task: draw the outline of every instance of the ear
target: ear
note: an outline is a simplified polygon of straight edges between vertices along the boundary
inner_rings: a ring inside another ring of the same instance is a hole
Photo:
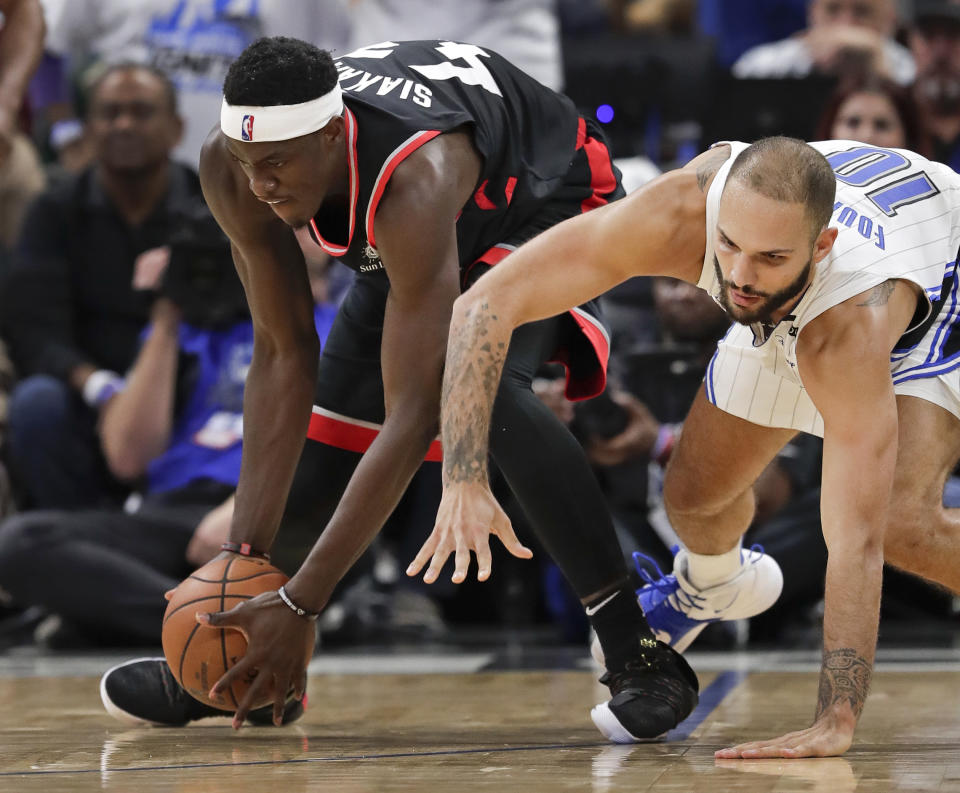
[[[838,234],[838,229],[835,227],[829,227],[821,231],[814,243],[812,258],[814,263],[818,263],[827,256],[832,249]]]
[[[319,131],[325,143],[329,145],[334,144],[339,144],[342,140],[345,133],[345,124],[342,116],[335,116]]]

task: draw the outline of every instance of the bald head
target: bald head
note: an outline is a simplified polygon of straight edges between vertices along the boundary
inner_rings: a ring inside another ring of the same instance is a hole
[[[814,239],[828,224],[833,211],[836,188],[836,180],[832,169],[824,156],[801,140],[784,137],[770,137],[758,141],[740,153],[732,164],[726,184],[736,182],[761,195],[779,202],[801,204],[805,205],[805,213],[811,225],[811,235]]]

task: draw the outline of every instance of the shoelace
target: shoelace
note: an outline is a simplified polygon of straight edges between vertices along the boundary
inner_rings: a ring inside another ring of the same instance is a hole
[[[632,555],[639,575],[646,583],[667,596],[666,600],[677,611],[685,613],[690,610],[700,607],[706,598],[695,593],[688,592],[678,585],[675,574],[665,575],[654,558],[635,550]],[[655,569],[658,579],[654,580],[650,573],[642,566],[642,562],[648,563]]]
[[[639,551],[635,551],[631,554],[638,572],[648,583],[655,584],[649,574],[641,565],[641,560],[654,568],[660,580],[674,577],[665,575],[655,559]],[[764,554],[764,547],[758,543],[754,543],[749,547],[748,552],[747,564],[756,564]],[[671,554],[675,557],[680,548],[679,544],[671,547]]]
[[[665,575],[655,559],[639,551],[635,551],[631,554],[638,573],[647,583],[662,591],[664,590],[664,582],[668,577]],[[645,562],[654,568],[658,577],[656,582],[647,570],[641,565]],[[670,578],[675,578],[671,574]]]
[[[764,547],[758,543],[752,544],[748,550],[749,555],[747,561],[748,564],[757,564],[764,553]],[[753,557],[752,554],[756,554],[756,557]]]
[[[676,611],[686,614],[690,611],[701,607],[707,598],[698,594],[689,592],[679,586],[675,574],[665,575],[655,559],[639,551],[634,551],[632,555],[636,569],[642,580],[652,587],[666,596],[666,600]],[[754,543],[747,550],[747,557],[744,561],[744,565],[756,565],[764,555],[764,549],[760,543]],[[656,571],[657,577],[656,581],[645,568],[645,564],[650,566]],[[674,556],[678,553],[679,546],[675,545],[671,549]]]

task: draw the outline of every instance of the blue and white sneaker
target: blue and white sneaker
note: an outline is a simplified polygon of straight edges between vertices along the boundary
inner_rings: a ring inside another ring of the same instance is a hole
[[[687,578],[688,552],[683,547],[675,552],[673,573],[665,576],[653,559],[639,552],[634,552],[633,556],[640,576],[648,583],[637,591],[638,599],[648,622],[657,639],[669,645],[679,652],[684,652],[706,626],[714,622],[748,618],[763,612],[775,603],[783,588],[782,572],[774,559],[764,553],[761,546],[755,545],[748,549],[741,549],[741,569],[731,580],[703,590],[696,588]],[[658,579],[654,579],[646,568],[646,563],[655,568]]]

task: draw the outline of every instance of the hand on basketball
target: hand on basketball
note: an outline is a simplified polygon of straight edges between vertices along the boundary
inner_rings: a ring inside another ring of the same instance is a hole
[[[273,691],[273,720],[276,725],[281,725],[284,706],[289,694],[298,700],[304,696],[306,685],[306,668],[315,643],[315,622],[304,619],[293,612],[281,600],[274,590],[257,596],[225,612],[197,614],[197,621],[210,627],[235,629],[242,632],[248,643],[246,654],[215,683],[210,693],[211,698],[230,687],[235,680],[245,679],[251,681],[249,689],[236,710],[232,727],[238,730],[257,700],[262,700],[269,690]]]
[[[451,579],[455,583],[461,583],[466,579],[470,563],[470,551],[476,555],[478,567],[477,580],[484,581],[490,577],[492,563],[489,539],[491,534],[499,537],[506,549],[515,557],[528,559],[532,557],[532,551],[521,544],[517,538],[509,520],[485,484],[463,482],[447,485],[444,490],[434,529],[406,571],[408,577],[417,575],[429,559],[430,563],[423,580],[429,584],[434,583],[451,552],[455,554],[455,569]]]
[[[740,744],[729,748],[716,751],[714,756],[719,759],[733,759],[828,757],[841,755],[851,746],[856,722],[851,724],[844,720],[825,714],[807,729],[789,733],[777,738]]]

